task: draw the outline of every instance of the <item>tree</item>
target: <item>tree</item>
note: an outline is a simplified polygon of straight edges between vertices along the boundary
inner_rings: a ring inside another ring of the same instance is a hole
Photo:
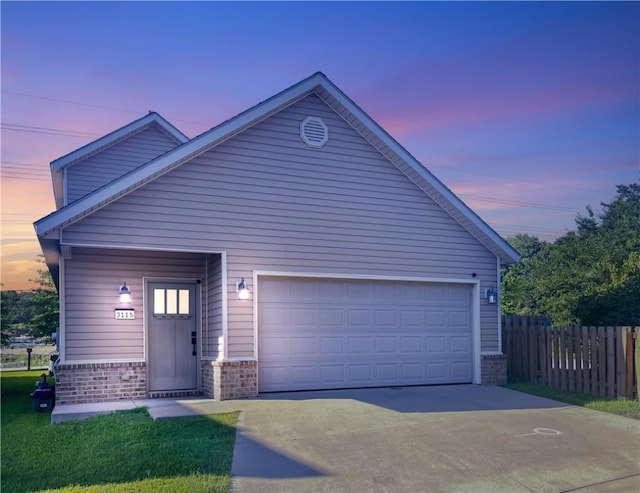
[[[503,270],[503,292],[502,307],[505,314],[549,314],[554,325],[640,325],[640,184],[618,185],[616,198],[610,204],[602,203],[602,212],[597,214],[588,206],[586,215],[578,215],[576,219],[577,231],[570,232],[559,238],[552,244],[546,244],[528,235],[519,235],[509,241],[522,255],[522,262]]]
[[[30,321],[31,335],[34,337],[50,337],[57,329],[59,322],[59,300],[57,292],[50,273],[45,267],[37,270],[38,274],[37,279],[30,279],[30,281],[35,283],[38,287],[34,292],[31,300],[32,312],[32,316]],[[44,263],[42,256],[40,256],[39,262]]]
[[[539,276],[539,271],[549,253],[550,243],[542,242],[535,236],[524,234],[519,234],[509,240],[510,244],[521,254],[521,262],[502,268],[502,290],[501,305],[503,313],[518,315],[535,315],[541,313],[538,301],[537,291],[537,280]]]

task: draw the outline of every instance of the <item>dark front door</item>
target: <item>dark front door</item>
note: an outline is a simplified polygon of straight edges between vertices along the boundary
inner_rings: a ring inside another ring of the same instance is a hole
[[[193,282],[148,282],[147,287],[147,307],[149,358],[149,387],[151,391],[189,390],[197,388],[197,372],[198,348],[196,305],[197,284]]]

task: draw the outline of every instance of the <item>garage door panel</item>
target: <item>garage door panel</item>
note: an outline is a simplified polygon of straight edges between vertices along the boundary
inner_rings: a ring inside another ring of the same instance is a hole
[[[447,379],[447,367],[446,363],[442,362],[431,362],[426,364],[426,369],[427,373],[426,377],[428,381],[439,381]]]
[[[399,338],[389,336],[391,337],[375,337],[375,354],[384,354],[391,353],[395,354],[397,351],[397,339]]]
[[[269,336],[271,337],[265,338],[261,341],[260,348],[261,355],[265,360],[271,357],[276,357],[287,356],[290,352],[289,345],[290,347],[290,338],[282,336],[280,337],[274,336]]]
[[[429,311],[425,313],[426,317],[426,325],[428,329],[435,330],[441,330],[446,327],[447,315],[445,311]]]
[[[316,351],[315,344],[315,337],[291,337],[291,356],[304,356],[315,355]]]
[[[374,325],[377,327],[381,327],[385,328],[394,327],[397,325],[396,316],[396,310],[374,310]]]
[[[263,323],[268,326],[273,327],[280,325],[284,326],[288,326],[290,322],[289,319],[289,311],[288,307],[282,306],[272,306],[268,307],[264,307],[261,311],[262,324]]]
[[[354,355],[361,354],[369,355],[371,352],[371,341],[370,337],[356,336],[352,336],[347,338],[348,343],[347,345],[349,353]]]
[[[408,284],[400,286],[400,298],[405,302],[420,302],[423,300],[424,296],[423,288],[417,284]]]
[[[424,351],[422,347],[423,338],[419,336],[399,336],[400,343],[401,353],[405,354],[414,353],[421,353]]]
[[[469,336],[450,336],[448,340],[449,342],[448,348],[450,352],[456,353],[457,352],[462,352],[466,354],[470,355],[471,351],[471,342]]]
[[[419,382],[423,380],[424,376],[424,364],[420,363],[401,363],[401,377],[403,381],[414,382]]]
[[[370,310],[364,309],[347,309],[347,321],[350,327],[357,326],[362,326],[369,327],[370,323],[370,317],[371,313]]]
[[[375,365],[376,381],[381,383],[392,384],[399,380],[398,369],[398,363],[380,363]]]
[[[259,279],[258,342],[259,391],[267,391],[458,382],[471,382],[471,291],[470,286],[364,281],[302,279]]]
[[[428,353],[444,353],[446,350],[446,337],[442,336],[432,336],[428,337],[425,337],[425,343],[426,347],[425,351]]]
[[[278,366],[274,366],[264,365],[261,369],[260,378],[261,384],[268,388],[276,388],[284,382],[289,382],[291,379],[291,367],[282,365]]]
[[[460,361],[458,362],[452,362],[449,367],[450,369],[450,375],[452,378],[465,379],[470,375],[471,369],[470,364],[466,361]]]
[[[316,313],[317,309],[313,308],[296,308],[290,310],[291,316],[291,324],[295,325],[314,326],[316,325]]]
[[[372,364],[363,363],[361,364],[351,364],[347,365],[348,369],[349,381],[358,385],[364,386],[373,380],[372,375]]]
[[[320,366],[320,370],[321,382],[325,384],[337,384],[338,386],[342,386],[346,383],[345,374],[345,364],[339,365],[324,365]]]
[[[313,365],[301,365],[292,365],[291,370],[291,377],[293,385],[314,385],[317,381],[317,367]]]
[[[390,284],[374,284],[372,294],[375,299],[383,299],[389,301],[396,301],[397,296],[397,286]]]
[[[344,322],[344,309],[324,308],[319,308],[319,322],[322,327],[326,327],[330,328],[342,326]]]
[[[321,355],[325,356],[334,355],[344,355],[344,337],[320,337],[320,351]]]
[[[470,314],[466,311],[449,311],[449,329],[455,329],[457,328],[462,329],[466,329],[470,324]]]
[[[422,317],[422,312],[417,310],[400,309],[400,325],[405,328],[416,327],[414,328],[419,328],[423,326]]]

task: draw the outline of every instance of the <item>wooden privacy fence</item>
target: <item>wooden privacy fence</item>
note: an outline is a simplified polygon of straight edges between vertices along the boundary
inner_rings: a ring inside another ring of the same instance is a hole
[[[551,327],[546,317],[503,316],[502,337],[503,351],[507,357],[508,380],[512,382],[516,381],[546,385],[562,390],[582,392],[600,396],[621,397],[638,400],[638,382],[640,378],[640,327]]]

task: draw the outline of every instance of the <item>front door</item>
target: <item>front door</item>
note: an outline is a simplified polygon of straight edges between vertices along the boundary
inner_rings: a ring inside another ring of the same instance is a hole
[[[147,307],[149,362],[149,387],[151,391],[191,390],[197,388],[197,353],[198,341],[196,300],[197,286],[196,282],[186,282],[175,281],[171,282],[147,282]]]

